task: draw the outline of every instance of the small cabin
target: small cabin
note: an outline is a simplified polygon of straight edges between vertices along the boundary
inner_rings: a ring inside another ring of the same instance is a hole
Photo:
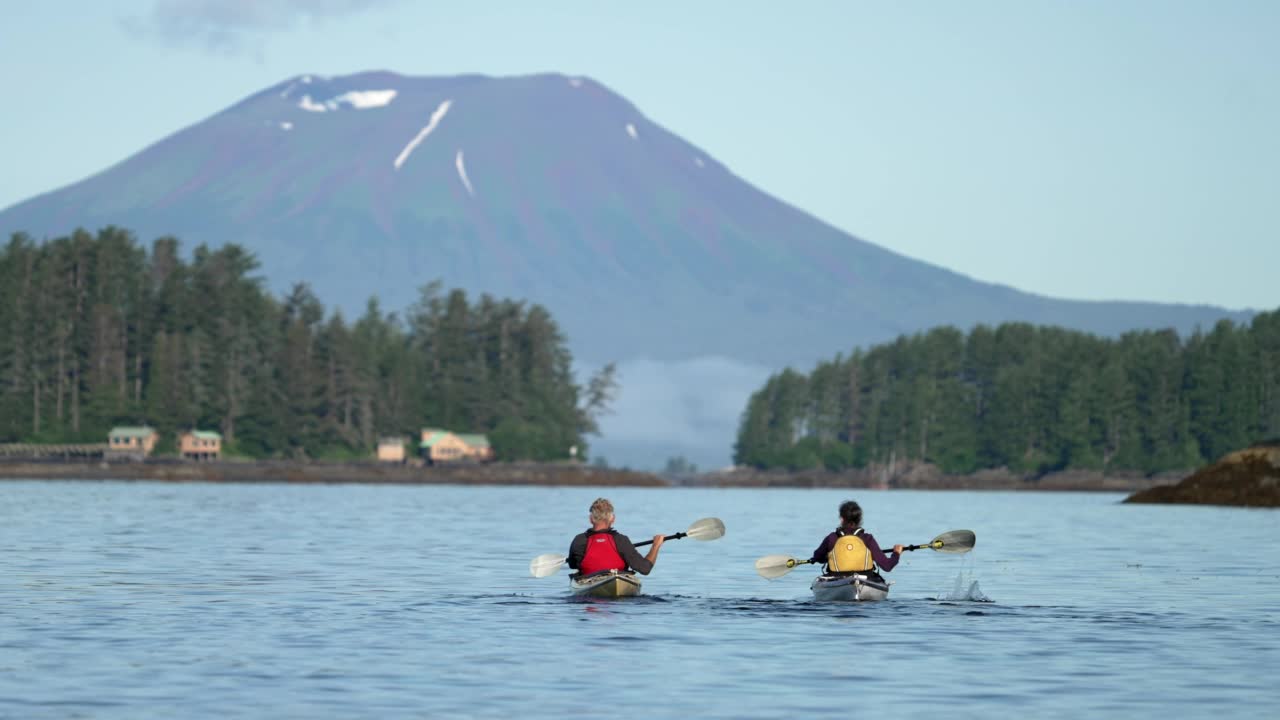
[[[222,437],[219,433],[211,431],[192,430],[179,435],[179,453],[185,459],[200,461],[208,461],[220,459]]]
[[[109,459],[125,459],[142,460],[149,456],[154,449],[158,439],[158,435],[155,429],[148,426],[119,426],[111,429],[108,439],[108,445],[105,456]]]
[[[394,463],[404,463],[406,460],[405,439],[401,437],[387,437],[379,439],[376,453],[376,457],[379,462]]]
[[[457,436],[467,447],[467,457],[472,460],[479,462],[486,462],[494,459],[494,453],[486,435],[480,434],[460,434]]]
[[[423,429],[419,449],[425,459],[433,464],[457,462],[471,459],[469,446],[456,435],[448,431],[440,429]]]

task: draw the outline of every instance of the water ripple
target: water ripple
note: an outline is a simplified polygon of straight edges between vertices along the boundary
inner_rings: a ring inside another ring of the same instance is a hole
[[[1274,515],[1217,509],[1120,506],[1115,497],[1083,494],[886,492],[860,497],[877,537],[919,541],[951,527],[973,526],[980,538],[976,552],[960,558],[913,552],[894,573],[890,601],[868,605],[812,602],[805,571],[767,583],[752,572],[753,558],[782,551],[799,554],[816,545],[844,491],[610,489],[630,531],[685,527],[691,517],[720,516],[729,534],[717,543],[668,543],[640,598],[609,602],[572,598],[563,575],[537,580],[527,577],[528,558],[548,549],[562,552],[599,489],[6,483],[0,549],[0,717],[186,718],[431,717],[557,717],[596,714],[730,718],[831,716],[837,707],[831,688],[849,686],[880,703],[888,716],[1096,717],[1265,716],[1277,697],[1265,671],[1280,661],[1280,580],[1268,553],[1237,553],[1205,567],[1201,537],[1228,547],[1272,547]],[[526,508],[496,538],[490,525],[493,507]],[[1078,535],[1107,540],[1063,550],[1037,540]],[[1157,534],[1165,540],[1154,550],[1143,543]]]

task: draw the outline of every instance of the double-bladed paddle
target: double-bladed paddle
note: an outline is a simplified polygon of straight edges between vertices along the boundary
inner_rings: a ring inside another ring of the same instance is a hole
[[[687,537],[702,541],[716,540],[725,534],[725,526],[720,519],[712,517],[697,520],[684,531],[664,536],[664,542]],[[555,574],[568,561],[566,556],[552,553],[540,555],[532,560],[530,564],[530,572],[533,577],[538,578],[545,577]],[[634,543],[635,548],[652,544],[653,539]]]
[[[969,552],[976,544],[976,535],[970,530],[952,530],[935,537],[930,543],[904,546],[903,551],[912,551],[920,549],[931,549],[941,553],[960,554]],[[815,562],[811,560],[803,560],[787,555],[778,554],[761,557],[754,563],[758,574],[768,579],[775,579],[785,575],[798,566]]]

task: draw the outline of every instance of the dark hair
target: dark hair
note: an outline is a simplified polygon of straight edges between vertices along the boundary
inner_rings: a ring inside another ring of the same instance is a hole
[[[860,527],[862,518],[862,510],[857,502],[851,500],[840,504],[839,513],[844,525],[852,527]]]

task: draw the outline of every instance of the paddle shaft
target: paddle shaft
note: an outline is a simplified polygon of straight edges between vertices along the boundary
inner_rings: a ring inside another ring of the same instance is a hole
[[[974,547],[975,538],[972,531],[956,530],[940,535],[929,543],[923,544],[902,546],[901,552],[929,549],[944,553],[961,554],[968,552]],[[783,576],[800,565],[821,563],[821,560],[802,560],[784,555],[769,555],[756,560],[757,573],[770,580]],[[888,549],[886,554],[892,553],[892,549]]]
[[[789,568],[805,564],[817,564],[821,562],[813,559],[807,560],[796,560],[792,563],[788,563]],[[920,545],[915,545],[903,546],[903,551],[913,551],[919,549],[927,549],[931,547],[931,544],[922,544]],[[892,554],[892,549],[890,548],[885,554],[887,555]]]
[[[664,542],[683,538],[688,536],[686,532],[680,532],[675,534],[664,536]],[[653,544],[654,540],[650,539],[632,544],[635,547],[639,547]]]

